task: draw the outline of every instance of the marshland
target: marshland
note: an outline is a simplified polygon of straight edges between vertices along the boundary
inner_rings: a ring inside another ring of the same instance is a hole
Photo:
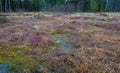
[[[0,3],[1,8],[0,19],[0,73],[120,73],[120,12],[119,14],[120,6],[120,1],[118,0],[114,1],[110,0],[100,0],[102,1],[94,0],[20,0],[16,1],[12,0],[1,0]],[[90,3],[89,2],[89,1],[94,1]],[[82,4],[80,3],[83,2]],[[85,6],[88,5],[90,6]]]

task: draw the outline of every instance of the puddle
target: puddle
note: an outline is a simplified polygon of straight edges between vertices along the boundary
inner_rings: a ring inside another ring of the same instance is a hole
[[[62,46],[61,44],[60,49],[65,50],[73,50],[74,48],[75,47],[70,44],[66,43],[62,43]]]
[[[38,70],[37,69],[36,73],[41,73],[45,72],[46,73],[47,72],[48,73],[48,71],[49,71],[47,67],[43,66],[40,66]]]
[[[66,51],[70,50],[74,50],[74,46],[71,44],[65,42],[60,38],[55,38],[55,41],[57,45],[56,46],[57,48],[63,50],[68,50]]]
[[[63,41],[59,38],[55,38],[56,43],[62,43]]]
[[[11,73],[9,71],[10,65],[8,64],[2,64],[4,65],[0,65],[0,73]]]

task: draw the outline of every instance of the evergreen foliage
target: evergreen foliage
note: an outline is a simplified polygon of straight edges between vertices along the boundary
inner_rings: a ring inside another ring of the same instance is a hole
[[[104,11],[109,12],[113,12],[120,11],[120,0],[0,0],[0,12],[9,12],[13,11],[11,12],[26,11],[31,11],[29,12],[34,11],[60,11],[77,12],[75,11],[84,12],[102,12]]]

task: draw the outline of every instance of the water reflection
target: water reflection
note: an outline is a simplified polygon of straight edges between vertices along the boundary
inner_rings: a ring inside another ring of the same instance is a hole
[[[10,65],[8,64],[4,64],[0,66],[0,73],[11,73],[9,71]]]
[[[59,49],[64,50],[73,50],[74,48],[75,47],[71,44],[65,42],[61,39],[60,38],[56,38],[55,41],[57,43],[56,47]]]

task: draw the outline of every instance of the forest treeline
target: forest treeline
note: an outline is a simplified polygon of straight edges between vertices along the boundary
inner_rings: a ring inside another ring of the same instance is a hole
[[[116,12],[120,11],[120,0],[0,0],[0,12],[21,12],[25,11],[29,12],[40,11],[54,11],[69,12]]]

